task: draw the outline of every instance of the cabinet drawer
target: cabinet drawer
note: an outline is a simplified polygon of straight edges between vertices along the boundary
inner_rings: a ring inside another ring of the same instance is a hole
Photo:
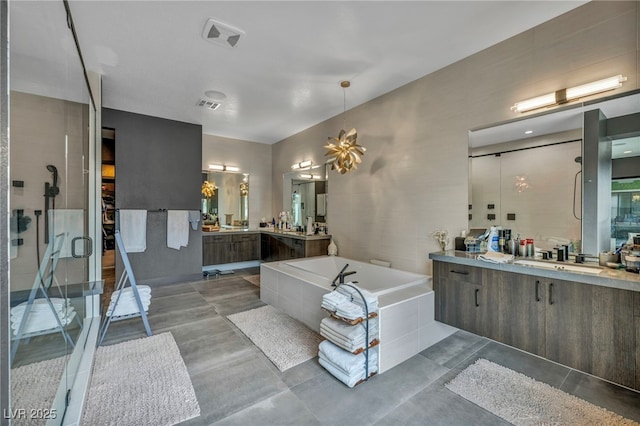
[[[203,236],[203,242],[204,244],[221,243],[228,243],[232,241],[230,237],[232,237],[229,235],[205,235],[207,236]]]
[[[231,235],[233,243],[234,242],[252,242],[257,241],[259,235],[255,234],[244,234],[236,235]]]
[[[437,279],[444,279],[455,282],[466,282],[478,285],[482,285],[483,280],[482,278],[484,269],[472,266],[456,264],[444,262],[434,262],[434,272]]]

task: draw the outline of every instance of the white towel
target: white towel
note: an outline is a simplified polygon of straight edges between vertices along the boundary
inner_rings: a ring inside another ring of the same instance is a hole
[[[363,367],[365,363],[365,354],[361,353],[356,355],[346,352],[328,340],[325,340],[319,344],[319,356],[325,355],[323,356],[329,361],[330,361],[345,373],[350,375]],[[373,349],[368,352],[368,361],[369,369],[373,369],[377,370],[377,365],[378,359],[377,350]]]
[[[59,256],[61,258],[67,258],[72,257],[72,242],[74,238],[85,236],[84,229],[85,220],[84,215],[84,210],[80,209],[51,209],[48,211],[49,219],[49,243],[54,242],[54,236],[63,233],[65,237]]]
[[[147,247],[146,239],[147,225],[147,210],[127,210],[119,210],[119,231],[127,253],[144,252]]]
[[[495,263],[507,263],[513,260],[514,256],[510,254],[506,254],[495,252],[488,251],[484,254],[478,256],[478,260],[481,260],[486,262]]]
[[[339,335],[344,337],[347,340],[353,340],[360,339],[364,340],[366,333],[366,320],[356,325],[351,325],[332,317],[324,317],[321,322],[321,327],[326,328]],[[378,322],[376,317],[368,321],[369,333],[369,337],[377,335],[378,329]]]
[[[201,217],[201,212],[199,211],[189,211],[189,221],[193,230],[198,230],[198,222],[200,221]]]
[[[167,214],[167,247],[177,250],[188,245],[189,237],[189,212],[186,210],[169,210]]]

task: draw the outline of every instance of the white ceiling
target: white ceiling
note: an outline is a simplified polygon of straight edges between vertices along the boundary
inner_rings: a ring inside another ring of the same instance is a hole
[[[352,84],[346,91],[346,107],[350,109],[579,6],[582,1],[264,1],[71,1],[70,5],[87,69],[103,74],[103,107],[200,124],[204,133],[265,143],[274,143],[342,112],[344,107],[340,80],[350,80]],[[46,78],[56,75],[55,55],[43,47],[43,38],[66,37],[62,1],[33,2],[23,1],[10,2],[12,54],[21,59],[12,62],[12,84],[27,91],[47,84],[34,85],[20,79],[35,78],[35,65],[47,70]],[[209,17],[239,28],[244,32],[235,48],[224,47],[205,41],[200,35]],[[227,97],[216,111],[195,106],[208,89],[223,92]]]

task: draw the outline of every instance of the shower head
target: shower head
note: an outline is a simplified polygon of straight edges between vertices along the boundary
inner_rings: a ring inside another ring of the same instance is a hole
[[[52,165],[47,165],[46,167],[48,171],[52,173],[53,175],[53,182],[52,186],[55,187],[57,187],[58,175],[58,171],[56,166]]]
[[[577,163],[582,164],[582,157],[580,156],[576,157],[575,157],[574,161]]]

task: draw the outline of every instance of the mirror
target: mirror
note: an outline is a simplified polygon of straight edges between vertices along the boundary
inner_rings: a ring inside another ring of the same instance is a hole
[[[201,211],[203,215],[203,224],[217,226],[222,229],[247,229],[249,225],[248,205],[249,187],[249,173],[215,172],[203,171],[203,194]],[[211,190],[204,189],[206,186]]]
[[[613,125],[606,137],[593,141],[585,129],[589,123],[584,123],[587,111],[600,110],[610,124],[614,118],[620,119],[640,112],[640,93],[632,92],[557,109],[553,111],[471,130],[469,134],[469,227],[474,228],[501,225],[526,238],[534,238],[536,248],[549,249],[560,243],[573,243],[576,250],[594,254],[616,245],[609,237],[609,222],[621,217],[615,209],[611,180],[615,178],[616,158],[611,159],[611,149],[622,136],[614,134]],[[640,135],[640,129],[631,130],[628,123],[623,132],[624,137]],[[632,178],[640,176],[640,165],[625,168],[634,172],[623,177]],[[609,153],[604,165],[597,160],[607,148]],[[606,239],[591,228],[597,228],[608,235]],[[640,126],[639,120],[628,119],[627,123],[636,122],[636,127]],[[600,192],[592,190],[593,185],[600,187]],[[602,145],[595,151],[590,147]]]
[[[283,210],[289,212],[292,219],[292,226],[304,226],[306,223],[306,218],[310,216],[313,218],[313,222],[327,223],[327,206],[328,184],[327,168],[326,165],[319,165],[303,170],[299,170],[288,172],[283,174]]]

